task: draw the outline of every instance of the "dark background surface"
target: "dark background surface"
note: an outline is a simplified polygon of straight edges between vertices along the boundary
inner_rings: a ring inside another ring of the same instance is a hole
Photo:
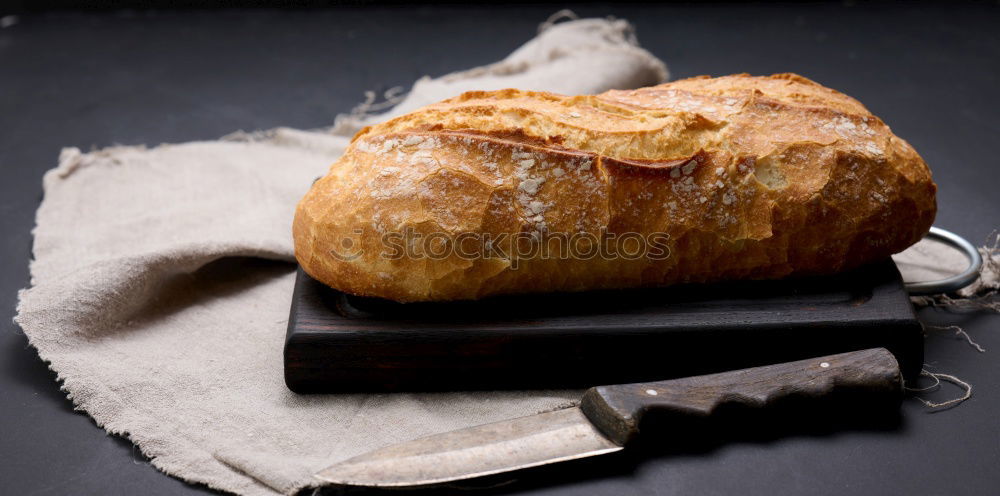
[[[60,148],[172,142],[215,138],[233,131],[285,126],[312,128],[331,124],[336,113],[348,111],[368,89],[378,90],[498,60],[535,34],[537,24],[562,5],[507,7],[374,7],[313,11],[132,11],[23,13],[0,30],[0,165],[2,169],[0,302],[12,317],[18,289],[27,286],[33,216],[41,195],[41,174],[55,165]],[[930,164],[940,188],[938,224],[980,244],[1000,222],[995,147],[1000,138],[1000,8],[994,3],[934,5],[722,5],[615,6],[591,3],[575,9],[583,16],[617,15],[635,23],[641,44],[668,63],[673,79],[702,74],[797,72],[858,98],[912,144]],[[901,418],[888,422],[855,422],[831,416],[798,416],[782,427],[770,422],[706,434],[705,443],[674,443],[669,430],[628,455],[499,479],[493,487],[460,494],[950,494],[997,494],[1000,489],[1000,388],[996,354],[1000,352],[999,316],[923,310],[919,315],[927,324],[961,324],[988,352],[979,353],[949,333],[932,331],[926,345],[930,369],[954,374],[972,383],[976,393],[965,405],[934,414],[912,399],[904,401]],[[107,435],[73,407],[20,331],[7,317],[0,333],[0,486],[4,494],[182,494],[208,492],[158,473],[127,441]],[[929,397],[939,399],[960,393],[949,386]]]

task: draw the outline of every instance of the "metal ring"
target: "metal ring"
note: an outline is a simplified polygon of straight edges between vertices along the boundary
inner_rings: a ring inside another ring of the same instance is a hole
[[[906,290],[912,295],[929,295],[953,292],[972,284],[979,278],[983,262],[982,256],[975,246],[960,236],[949,231],[936,227],[931,227],[929,233],[924,237],[941,241],[962,252],[970,262],[969,267],[959,274],[940,280],[923,282],[905,283]]]

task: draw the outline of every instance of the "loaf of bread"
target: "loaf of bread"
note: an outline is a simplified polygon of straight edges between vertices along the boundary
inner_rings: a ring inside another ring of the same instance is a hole
[[[501,294],[627,288],[835,273],[887,257],[917,242],[928,230],[936,214],[935,186],[927,166],[914,149],[855,99],[792,73],[769,76],[698,77],[631,91],[614,90],[595,96],[569,96],[518,90],[467,93],[358,132],[345,154],[313,186],[297,207],[293,230],[296,257],[304,270],[314,278],[344,292],[405,302],[474,299]]]

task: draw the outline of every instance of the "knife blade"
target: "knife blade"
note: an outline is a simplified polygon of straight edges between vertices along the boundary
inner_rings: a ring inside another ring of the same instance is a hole
[[[579,406],[447,432],[389,446],[340,462],[318,472],[315,477],[327,483],[356,486],[395,487],[428,485],[483,476],[619,451],[638,433],[642,417],[653,411],[670,415],[709,417],[721,406],[737,404],[753,408],[764,408],[789,397],[822,398],[836,392],[861,392],[891,399],[886,404],[897,404],[902,396],[902,381],[898,364],[892,354],[882,347],[786,363],[666,381],[594,387],[585,392]]]

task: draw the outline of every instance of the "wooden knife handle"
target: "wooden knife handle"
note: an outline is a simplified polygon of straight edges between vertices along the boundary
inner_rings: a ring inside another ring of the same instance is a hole
[[[581,410],[607,437],[620,444],[625,444],[637,433],[642,416],[649,412],[688,416],[709,417],[723,406],[737,406],[764,408],[791,397],[820,399],[834,393],[861,393],[866,399],[875,396],[889,400],[888,404],[899,406],[903,390],[899,366],[893,355],[884,348],[870,349],[798,361],[727,372],[665,381],[594,387],[586,391],[581,402]],[[843,395],[850,398],[858,395]]]

